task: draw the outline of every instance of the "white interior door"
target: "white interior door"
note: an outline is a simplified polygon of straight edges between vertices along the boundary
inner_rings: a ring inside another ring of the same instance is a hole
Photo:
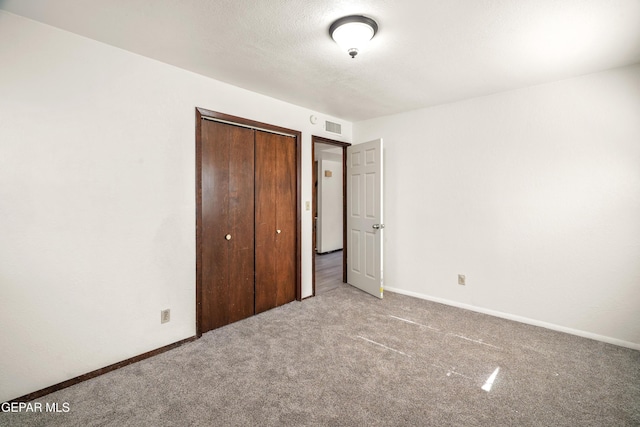
[[[383,179],[383,139],[379,139],[365,143],[349,146],[347,152],[347,282],[352,285],[378,298],[383,298],[383,199],[382,195]]]

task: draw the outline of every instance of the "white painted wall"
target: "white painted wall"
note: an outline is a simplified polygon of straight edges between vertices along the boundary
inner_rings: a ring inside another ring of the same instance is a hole
[[[343,204],[342,189],[343,191],[342,155],[329,152],[320,152],[318,162],[318,216],[317,245],[319,253],[323,253],[341,249],[343,245]],[[325,171],[332,171],[332,177],[325,177]]]
[[[0,401],[11,399],[195,335],[195,106],[303,131],[303,204],[311,199],[311,134],[323,135],[322,125],[311,125],[309,115],[342,123],[346,142],[351,138],[351,123],[253,93],[1,11],[0,15],[0,215]],[[311,295],[311,212],[302,210],[303,297]],[[160,325],[160,309],[171,308],[171,323]]]
[[[372,120],[354,123],[353,139],[357,143],[383,136],[385,143],[385,285],[392,290],[533,323],[640,349],[640,65],[577,78]],[[467,286],[457,286],[457,273],[466,274]]]

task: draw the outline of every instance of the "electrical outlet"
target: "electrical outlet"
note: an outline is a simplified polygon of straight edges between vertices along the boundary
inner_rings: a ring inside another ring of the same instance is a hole
[[[170,321],[170,309],[166,309],[161,311],[161,324],[166,323]]]
[[[466,276],[461,274],[458,274],[458,284],[461,285],[466,285]]]

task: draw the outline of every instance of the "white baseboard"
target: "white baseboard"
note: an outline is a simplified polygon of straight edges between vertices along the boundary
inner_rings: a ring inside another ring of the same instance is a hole
[[[413,297],[464,309],[489,315],[531,325],[542,327],[548,329],[595,340],[611,344],[636,350],[640,350],[640,344],[588,332],[565,327],[516,315],[493,310],[445,299],[430,296],[397,288],[385,286],[384,290]]]

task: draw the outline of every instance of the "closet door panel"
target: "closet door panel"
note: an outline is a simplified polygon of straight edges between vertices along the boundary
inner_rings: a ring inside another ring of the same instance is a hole
[[[254,143],[252,130],[237,128],[233,133],[233,137],[230,142],[229,183],[228,195],[229,201],[229,226],[231,237],[229,241],[229,292],[228,323],[243,319],[254,314]]]
[[[255,225],[256,229],[255,240],[255,312],[259,313],[276,306],[277,294],[275,286],[277,281],[276,266],[274,261],[276,236],[276,205],[277,157],[272,134],[256,131],[255,142]]]
[[[276,234],[275,259],[277,280],[277,305],[281,305],[295,300],[296,266],[296,192],[296,150],[295,141],[292,137],[278,136],[278,141],[276,145],[276,154],[278,161],[277,180],[276,228],[281,232]]]
[[[218,124],[203,120],[202,129],[202,285],[202,330],[207,331],[217,327],[224,321],[224,315],[225,307],[218,294],[226,291],[228,280],[228,267],[229,253],[226,242],[223,237],[227,233],[229,165],[229,143],[223,138],[226,133]]]
[[[242,268],[250,268],[253,272],[253,230],[246,230],[253,222],[253,182],[252,169],[249,177],[244,173],[238,174],[244,162],[253,160],[253,131],[233,126],[203,120],[202,127],[202,308],[201,319],[203,332],[225,325],[253,314],[253,276],[248,278]]]
[[[295,178],[296,152],[295,139],[284,136],[262,132],[256,132],[256,295],[256,314],[295,300],[295,292],[296,196],[296,183]]]

